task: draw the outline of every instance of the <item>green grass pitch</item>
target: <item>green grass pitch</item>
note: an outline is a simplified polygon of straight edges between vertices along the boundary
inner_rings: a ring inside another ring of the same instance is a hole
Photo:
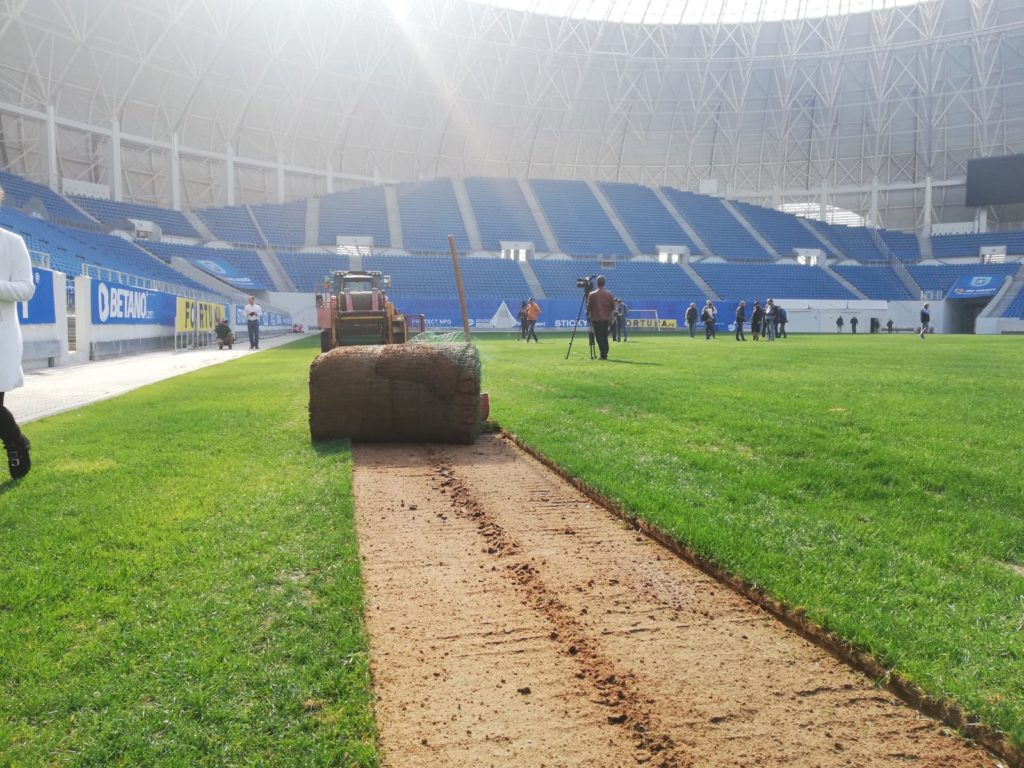
[[[29,425],[36,465],[24,483],[0,485],[0,765],[377,765],[359,570],[352,518],[350,455],[344,442],[311,447],[306,424],[307,370],[317,345],[312,339],[174,379],[94,406]],[[502,337],[478,337],[493,420],[621,505],[872,653],[935,695],[950,696],[1024,745],[1024,578],[1012,567],[1024,565],[1024,389],[1024,339],[1004,337],[798,336],[768,344],[646,335],[612,346],[611,362],[590,361],[583,335],[566,361],[567,335],[527,345]]]

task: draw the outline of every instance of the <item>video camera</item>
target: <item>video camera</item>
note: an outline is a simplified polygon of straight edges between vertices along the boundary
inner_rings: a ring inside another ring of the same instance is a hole
[[[577,278],[576,283],[577,287],[588,293],[592,291],[596,283],[596,276],[585,276]]]

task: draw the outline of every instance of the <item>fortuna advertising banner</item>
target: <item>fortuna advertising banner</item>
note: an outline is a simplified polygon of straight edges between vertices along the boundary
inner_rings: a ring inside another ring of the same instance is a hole
[[[969,276],[961,276],[950,290],[946,298],[959,299],[982,298],[995,295],[1002,286],[1003,281],[1001,277],[986,275],[973,275]]]
[[[662,329],[677,329],[677,322],[675,318],[660,318],[656,320],[653,318],[645,318],[631,319],[627,318],[626,323],[626,327],[630,329],[647,329],[651,330]]]
[[[219,303],[202,301],[178,297],[176,304],[176,316],[175,327],[177,332],[208,331],[213,331],[217,322],[227,316],[227,306]]]
[[[175,296],[166,293],[125,286],[100,280],[91,280],[91,311],[93,325],[125,324],[174,326]]]
[[[54,293],[53,271],[33,267],[32,271],[35,293],[30,301],[18,303],[19,321],[24,325],[39,324],[51,324],[56,322],[56,311]]]

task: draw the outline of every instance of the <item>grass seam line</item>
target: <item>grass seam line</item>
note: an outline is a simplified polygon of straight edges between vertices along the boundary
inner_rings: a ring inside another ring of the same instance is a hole
[[[1003,732],[981,723],[955,701],[930,695],[919,686],[883,664],[872,655],[808,619],[801,609],[794,608],[776,599],[762,589],[741,579],[700,555],[689,547],[624,509],[618,504],[566,470],[492,420],[491,422],[501,438],[510,442],[550,469],[596,504],[678,557],[767,612],[786,626],[848,666],[872,679],[912,708],[954,729],[964,738],[978,743],[1002,761],[1006,768],[1024,768],[1024,751]]]

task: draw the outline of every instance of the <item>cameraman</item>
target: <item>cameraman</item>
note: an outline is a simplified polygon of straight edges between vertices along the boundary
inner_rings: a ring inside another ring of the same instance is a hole
[[[615,300],[609,291],[605,289],[605,279],[602,275],[597,277],[597,289],[588,294],[587,301],[587,311],[600,353],[600,359],[607,360],[609,347],[608,339],[610,324],[613,318],[615,309]]]

